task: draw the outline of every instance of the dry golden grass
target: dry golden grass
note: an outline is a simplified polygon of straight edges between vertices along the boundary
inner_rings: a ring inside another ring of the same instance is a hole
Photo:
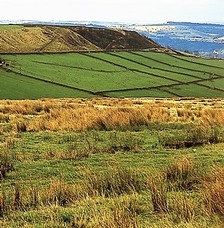
[[[166,182],[164,175],[159,175],[154,177],[149,178],[148,183],[151,193],[153,209],[155,213],[164,213],[168,212],[169,208],[168,210],[167,193],[168,190]]]
[[[170,188],[176,190],[193,190],[197,189],[197,184],[199,184],[202,178],[201,173],[200,175],[199,169],[192,161],[187,158],[183,157],[185,158],[178,159],[176,160],[164,170],[164,174],[166,178],[166,181],[170,184]]]
[[[109,166],[107,170],[103,172],[99,173],[89,172],[88,176],[86,177],[87,181],[86,186],[86,191],[90,196],[93,195],[99,196],[110,197],[118,196],[124,194],[130,194],[135,192],[139,192],[140,190],[144,188],[144,182],[140,180],[140,176],[141,176],[137,171],[124,168],[117,166]]]
[[[181,194],[183,195],[174,195],[176,196],[172,198],[172,203],[173,207],[172,210],[176,216],[179,221],[183,221],[187,223],[188,223],[194,219],[196,212],[197,206],[198,206],[194,200],[193,199],[189,199],[185,196],[187,195]]]
[[[39,205],[43,204],[46,205],[50,205],[54,204],[64,206],[76,201],[78,199],[82,198],[85,192],[84,188],[83,188],[79,185],[70,185],[62,181],[57,180],[53,180],[49,186],[49,187],[45,189],[38,192],[36,188],[31,189],[30,194],[31,192],[31,196],[33,196],[33,203]]]
[[[48,27],[40,27],[36,26],[32,27],[26,27],[18,26],[13,29],[0,30],[2,31],[0,33],[2,38],[0,41],[0,52],[7,53],[16,53],[49,52],[63,52],[68,51],[66,52],[77,50],[100,50],[99,48],[75,32],[68,28]],[[69,43],[68,36],[72,40],[77,42],[77,45],[72,45]]]
[[[205,187],[204,198],[205,204],[208,211],[208,212],[213,213],[217,213],[223,215],[224,215],[224,170],[223,168],[215,167],[211,172],[207,179],[208,180],[203,181],[203,186]]]
[[[48,152],[45,158],[49,160],[57,159],[60,160],[79,160],[83,159],[88,158],[91,153],[92,152],[86,149],[78,148],[80,149],[71,150],[65,151],[67,152],[61,151],[52,151]]]
[[[0,118],[3,123],[10,123],[16,132],[33,131],[41,131],[48,130],[52,131],[65,130],[69,130],[82,131],[88,129],[102,129],[109,130],[119,128],[136,127],[145,126],[156,123],[194,123],[205,128],[213,126],[222,126],[224,123],[224,100],[221,99],[217,100],[213,99],[200,101],[195,99],[191,100],[151,99],[102,99],[53,99],[14,101],[0,101]]]

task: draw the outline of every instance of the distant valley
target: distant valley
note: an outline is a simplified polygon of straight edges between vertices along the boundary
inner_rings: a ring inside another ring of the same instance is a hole
[[[169,22],[165,24],[145,25],[114,25],[113,28],[119,28],[137,31],[147,37],[152,39],[158,43],[163,46],[172,48],[176,50],[187,52],[200,56],[214,58],[224,58],[224,25],[214,24],[207,24],[179,22]]]

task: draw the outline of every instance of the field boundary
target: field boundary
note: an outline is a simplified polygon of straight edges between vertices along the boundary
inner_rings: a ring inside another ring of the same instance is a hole
[[[22,73],[12,70],[7,69],[6,71],[19,75],[24,77],[29,78],[40,81],[47,83],[53,84],[58,86],[62,86],[62,87],[76,90],[84,92],[97,96],[99,94],[96,92],[90,91],[85,89],[79,88],[72,86],[64,84],[63,84],[56,82],[45,79],[43,79],[29,75]],[[103,94],[104,93],[100,93],[102,94],[102,96],[108,97],[108,96]]]
[[[207,66],[207,67],[216,68],[224,70],[224,68],[222,67],[212,65],[208,64],[201,63],[192,61],[190,60],[184,59],[175,55],[170,55],[177,59],[187,62],[198,65]]]
[[[152,74],[148,72],[143,71],[135,69],[131,69],[127,67],[121,65],[108,60],[103,59],[99,57],[94,56],[86,54],[83,54],[83,55],[98,59],[112,64],[112,65],[116,65],[122,67],[131,71],[136,72],[142,73],[153,76],[160,78],[167,79],[174,82],[177,82],[178,85],[195,84],[196,84],[199,86],[200,86],[214,90],[215,90],[219,91],[224,92],[224,90],[217,88],[207,86],[202,84],[197,84],[199,82],[208,81],[214,80],[217,79],[223,78],[223,76],[218,75],[217,76],[210,79],[199,78],[198,80],[191,81],[187,82],[183,82],[175,79],[171,79],[164,76],[163,76]],[[151,87],[139,88],[142,89],[158,88],[169,87],[175,85],[176,87],[176,84],[170,84],[168,85],[163,85],[156,87]],[[103,93],[109,92],[113,92],[111,91],[103,91]],[[125,91],[123,90],[118,90],[121,91]],[[117,57],[119,57],[118,55]],[[126,89],[125,90],[126,92]]]
[[[167,70],[161,69],[163,68],[149,66],[143,63],[141,63],[135,60],[130,59],[126,57],[121,56],[113,53],[109,53],[109,54],[114,56],[119,57],[128,61],[141,65],[145,67],[149,67],[147,68],[152,69],[160,70],[166,72],[173,73],[181,75],[184,75],[190,77],[199,79],[203,79],[202,77],[196,76],[190,74],[177,72],[178,71]],[[133,53],[131,52],[130,52],[131,54]]]
[[[58,66],[68,68],[72,68],[81,70],[90,71],[98,72],[107,73],[116,73],[127,72],[125,71],[114,71],[100,70],[88,68],[80,67],[66,65],[53,63],[48,62],[36,61],[31,61],[33,62],[41,64],[56,66]]]
[[[161,53],[149,48],[146,49],[116,49],[106,50],[102,49],[98,50],[90,50],[92,49],[86,50],[87,49],[81,50],[75,50],[67,51],[47,52],[37,52],[39,51],[33,52],[0,52],[0,55],[41,55],[62,54],[67,54],[78,53],[76,54],[83,53],[100,53],[117,52],[136,52],[134,51],[138,52],[141,51],[146,52]]]
[[[192,69],[184,67],[171,64],[158,60],[155,59],[151,57],[145,56],[141,54],[133,52],[131,52],[132,54],[140,56],[144,58],[149,59],[154,61],[168,66],[182,69],[191,71],[200,73],[204,73],[212,75],[211,74],[211,72],[204,71]],[[224,77],[223,75],[215,74],[215,75]],[[169,55],[168,53],[168,56],[173,57],[176,55]],[[195,77],[200,77],[198,76],[192,76]],[[165,52],[164,54],[166,54]]]
[[[92,58],[93,58],[109,63],[113,65],[118,66],[130,71],[140,73],[145,74],[149,76],[165,79],[170,81],[177,82],[181,83],[181,81],[174,79],[163,76],[148,72],[132,68],[129,68],[119,64],[113,62],[108,60],[103,59],[99,57],[94,56],[86,54],[81,53],[84,54],[82,55],[88,56]]]
[[[155,86],[149,87],[142,87],[134,88],[130,88],[115,90],[109,90],[101,91],[102,93],[115,92],[130,91],[139,90],[147,89],[145,90],[151,89],[155,89],[168,88],[178,86],[184,85],[195,84],[199,86],[200,86],[211,89],[212,90],[216,90],[224,93],[224,89],[214,88],[206,85],[200,84],[197,83],[203,82],[209,80],[207,79],[200,79],[202,80],[198,80],[190,82],[177,83],[166,85]],[[220,78],[215,78],[218,79]]]

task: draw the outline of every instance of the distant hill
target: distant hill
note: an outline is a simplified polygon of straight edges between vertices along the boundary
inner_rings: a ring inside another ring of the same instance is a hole
[[[102,28],[96,28],[80,26],[57,26],[35,25],[0,25],[0,53],[32,53],[55,52],[89,51],[122,49],[132,49],[130,50],[143,49],[156,48],[160,47],[157,43],[140,35],[136,32],[132,31],[125,31]]]

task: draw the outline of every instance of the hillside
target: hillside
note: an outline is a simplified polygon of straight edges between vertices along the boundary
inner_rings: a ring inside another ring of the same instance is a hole
[[[99,28],[77,27],[71,27],[71,29],[88,40],[95,45],[99,47],[104,50],[119,49],[137,49],[154,48],[159,47],[159,45],[150,39],[146,39],[144,36],[140,36],[138,33],[130,31],[115,30],[111,30]]]
[[[220,60],[203,59],[194,57],[177,55],[165,53],[158,53],[150,51],[115,51],[111,52],[101,52],[54,54],[34,54],[0,55],[0,59],[4,59],[7,63],[0,67],[0,99],[31,99],[47,97],[57,98],[58,97],[96,97],[100,96],[119,97],[217,97],[224,97],[224,61]]]
[[[191,56],[185,56],[159,46],[155,42],[144,37],[135,32],[129,31],[100,28],[77,26],[64,27],[60,26],[30,25],[1,25],[0,30],[0,99],[34,99],[38,98],[97,97],[101,96],[108,97],[209,97],[224,97],[224,60],[219,60],[204,59]]]
[[[81,27],[72,27],[33,25],[0,25],[0,53],[32,53],[55,52],[87,51],[122,49],[139,49],[158,48],[160,46],[151,40],[144,37],[133,31],[128,31],[114,30],[102,28],[101,29]]]

